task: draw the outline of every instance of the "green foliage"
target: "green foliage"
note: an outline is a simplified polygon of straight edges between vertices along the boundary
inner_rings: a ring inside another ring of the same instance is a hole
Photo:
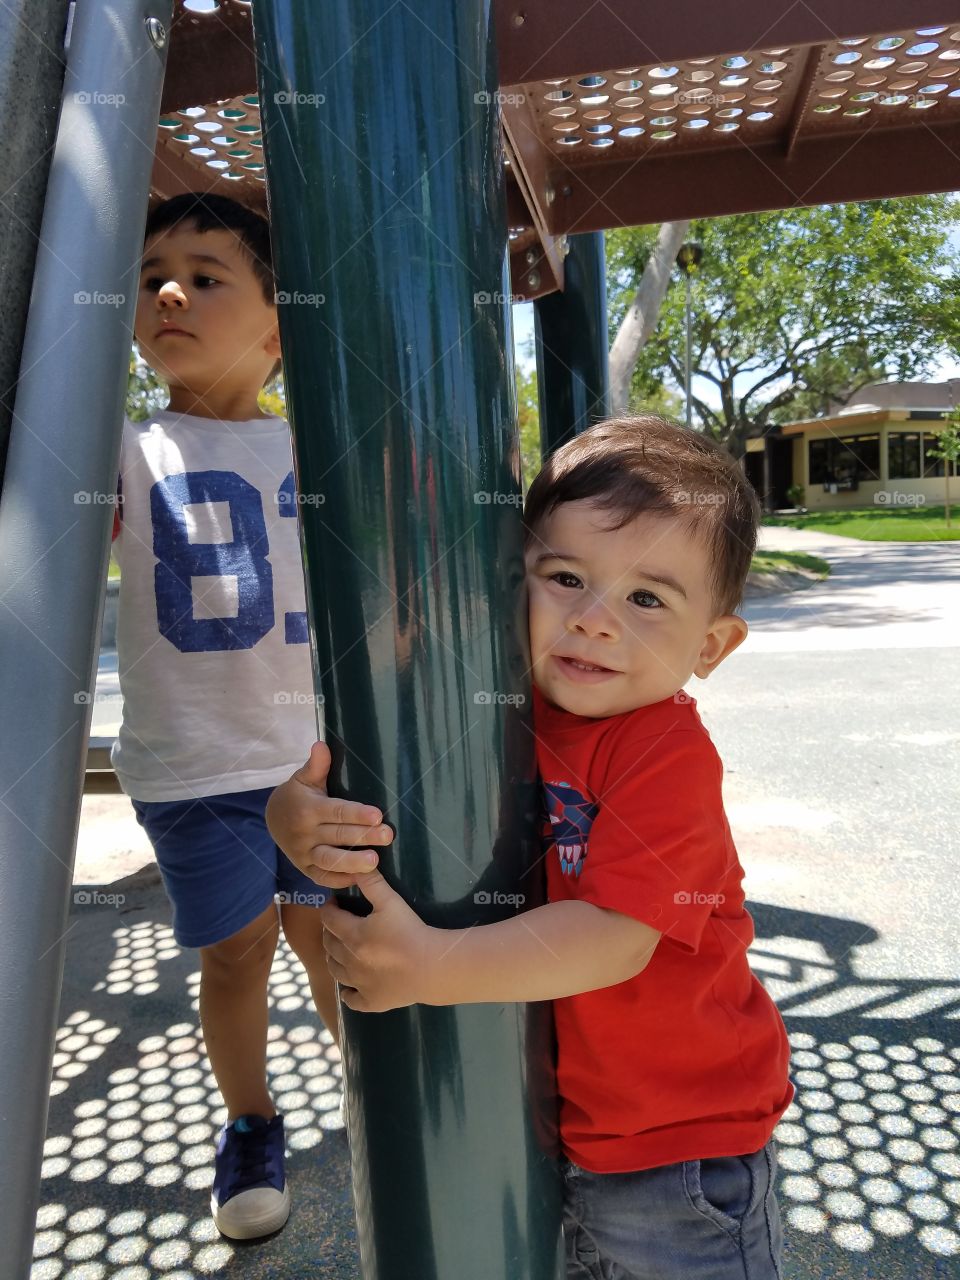
[[[780,570],[806,569],[825,579],[830,573],[830,564],[821,558],[802,552],[790,551],[768,551],[755,553],[751,562],[751,572],[776,572]]]
[[[948,463],[960,461],[960,409],[955,409],[949,414],[945,414],[944,418],[947,424],[938,435],[936,447],[928,451],[936,460],[942,460]]]
[[[541,467],[541,444],[537,376],[535,368],[525,371],[518,362],[516,366],[516,387],[523,487],[525,492]]]
[[[916,507],[894,509],[884,506],[872,508],[853,508],[846,510],[812,511],[804,515],[764,516],[763,525],[810,529],[868,541],[928,542],[960,539],[960,529],[947,526],[944,505],[921,505]]]
[[[960,207],[952,195],[932,196],[791,210],[702,221],[690,229],[705,251],[693,288],[694,422],[741,454],[745,438],[781,421],[819,415],[831,401],[845,401],[857,389],[876,380],[923,378],[960,346],[960,258],[948,239],[960,220]],[[641,353],[633,380],[633,395],[640,400],[661,394],[665,383],[682,387],[684,355],[684,286],[678,270],[665,297],[657,330]],[[610,333],[615,334],[654,243],[657,227],[614,230],[607,235]],[[703,397],[704,379],[713,385],[712,398]]]
[[[145,361],[134,342],[130,357],[126,413],[131,422],[143,421],[151,414],[166,407],[169,397],[167,385]],[[283,416],[286,412],[282,371],[267,383],[257,399],[263,411]]]

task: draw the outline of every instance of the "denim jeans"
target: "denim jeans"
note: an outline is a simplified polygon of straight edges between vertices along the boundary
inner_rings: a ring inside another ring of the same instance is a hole
[[[782,1231],[774,1187],[777,1166],[773,1139],[763,1149],[745,1156],[693,1160],[632,1173],[596,1174],[564,1160],[564,1231],[568,1280],[781,1280]]]

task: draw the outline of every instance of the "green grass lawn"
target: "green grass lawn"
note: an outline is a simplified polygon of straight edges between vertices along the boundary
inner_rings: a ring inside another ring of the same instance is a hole
[[[750,570],[758,572],[773,572],[801,568],[814,572],[821,578],[828,576],[830,569],[829,564],[821,558],[801,552],[758,552],[753,558]]]
[[[932,505],[904,508],[892,508],[885,506],[875,506],[838,511],[813,512],[803,515],[767,516],[762,520],[765,525],[791,527],[826,532],[863,540],[921,542],[960,539],[960,504],[951,507],[952,526],[947,529],[945,521],[945,507]]]

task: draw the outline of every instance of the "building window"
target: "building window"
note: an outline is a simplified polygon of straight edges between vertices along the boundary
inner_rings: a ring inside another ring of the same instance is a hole
[[[862,481],[880,480],[879,455],[879,434],[872,434],[840,438],[832,437],[809,440],[809,484],[836,484],[851,488]]]
[[[921,467],[920,433],[890,432],[888,438],[888,479],[916,479],[920,477]]]
[[[924,431],[923,436],[923,474],[924,478],[944,477],[944,470],[945,462],[941,459],[935,459],[932,455],[932,451],[939,449],[939,433]],[[960,459],[951,466],[950,475],[960,474]]]

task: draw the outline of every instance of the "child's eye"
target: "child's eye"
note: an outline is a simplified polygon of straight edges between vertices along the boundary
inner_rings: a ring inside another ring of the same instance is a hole
[[[215,278],[208,276],[198,275],[194,277],[194,284],[199,286],[203,282],[210,284],[217,284],[218,282]]]
[[[645,609],[660,608],[664,607],[662,601],[655,595],[649,591],[641,589],[631,594],[629,600],[640,607]]]
[[[566,571],[560,571],[550,575],[550,581],[556,581],[560,586],[568,588],[577,588],[583,585],[580,580],[574,573]]]

